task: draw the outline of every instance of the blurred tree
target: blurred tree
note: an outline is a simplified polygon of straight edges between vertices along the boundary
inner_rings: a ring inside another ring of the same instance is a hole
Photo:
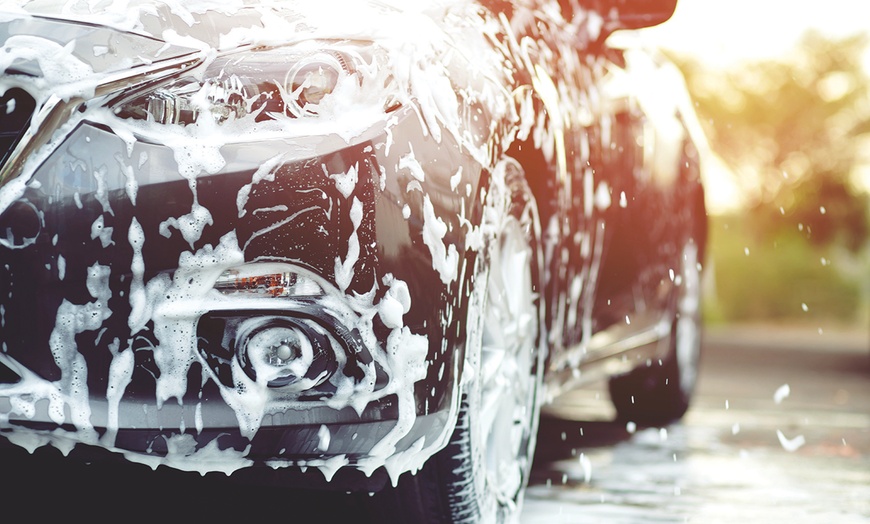
[[[853,175],[867,155],[863,151],[870,128],[870,90],[862,65],[862,56],[869,42],[864,34],[834,41],[812,32],[806,34],[789,57],[783,60],[758,61],[725,71],[711,70],[698,63],[679,59],[675,60],[682,69],[713,148],[732,169],[747,200],[747,208],[756,234],[762,238],[774,238],[786,229],[797,228],[815,245],[840,244],[855,253],[868,239],[868,196],[854,184]]]

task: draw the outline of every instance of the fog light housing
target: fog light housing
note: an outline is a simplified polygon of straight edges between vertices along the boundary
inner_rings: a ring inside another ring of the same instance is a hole
[[[252,379],[271,388],[278,388],[288,392],[300,392],[312,389],[325,382],[336,370],[336,361],[328,339],[325,333],[318,332],[315,325],[305,325],[287,317],[273,317],[262,319],[254,318],[243,322],[236,335],[236,357],[247,375]]]
[[[211,302],[211,309],[197,319],[197,348],[207,367],[218,382],[228,388],[245,387],[241,383],[251,379],[260,387],[267,387],[275,396],[306,401],[328,398],[337,391],[338,383],[346,377],[356,382],[369,378],[362,366],[372,365],[372,358],[357,330],[346,326],[346,322],[326,298],[340,293],[329,282],[308,270],[294,265],[278,262],[255,262],[227,269],[215,281],[214,290],[223,297]],[[382,370],[376,366],[376,384],[381,384]]]

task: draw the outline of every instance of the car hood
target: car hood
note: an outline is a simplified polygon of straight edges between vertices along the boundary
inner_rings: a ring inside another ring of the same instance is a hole
[[[466,0],[433,0],[417,2],[410,6],[396,0],[382,1],[328,0],[317,2],[231,0],[227,1],[204,0],[183,2],[170,0],[119,0],[107,6],[92,7],[93,1],[24,0],[16,7],[3,6],[0,10],[0,41],[6,41],[9,37],[24,34],[47,39],[63,47],[71,47],[75,56],[92,67],[95,72],[109,72],[142,65],[196,51],[228,51],[239,47],[285,45],[314,38],[377,41],[402,39],[402,32],[414,27],[414,40],[425,38],[428,25],[432,35],[438,34],[432,11],[444,12],[451,6],[470,3]]]
[[[80,76],[68,71],[63,75],[56,69],[69,69],[70,61],[60,64],[55,59],[63,54],[69,54],[80,70],[85,70],[89,73],[106,74],[128,70],[152,64],[156,61],[174,58],[197,51],[195,48],[173,44],[146,34],[126,31],[114,27],[87,22],[82,19],[59,17],[60,13],[55,13],[44,10],[30,13],[24,11],[0,13],[0,39],[4,53],[8,58],[0,60],[5,72],[55,80],[59,83],[81,80]]]

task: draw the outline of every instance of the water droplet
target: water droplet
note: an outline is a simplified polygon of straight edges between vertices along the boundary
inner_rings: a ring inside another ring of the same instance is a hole
[[[584,455],[586,454],[581,453],[579,460],[581,466],[584,472],[584,479],[585,483],[589,483],[591,479],[592,470],[592,466],[590,460]]]
[[[803,435],[798,435],[792,439],[788,439],[780,430],[777,430],[777,436],[782,448],[789,452],[793,452],[797,450],[801,447],[806,443],[805,439]]]
[[[776,404],[779,404],[786,398],[790,395],[790,388],[789,384],[783,384],[775,392],[773,397]]]

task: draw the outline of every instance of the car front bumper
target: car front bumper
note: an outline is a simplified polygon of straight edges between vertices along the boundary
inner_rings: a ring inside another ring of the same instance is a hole
[[[347,142],[335,136],[229,142],[210,152],[218,161],[190,177],[191,160],[154,137],[122,137],[103,124],[82,120],[32,173],[25,193],[0,214],[0,301],[3,380],[0,384],[0,434],[28,449],[50,443],[63,450],[84,443],[124,453],[130,460],[196,470],[231,470],[253,464],[315,466],[356,465],[367,472],[392,462],[398,470],[414,469],[445,443],[454,422],[464,341],[466,308],[474,254],[463,246],[461,228],[471,220],[482,170],[449,136],[435,142],[411,110],[401,110],[388,124]],[[297,319],[318,317],[339,361],[334,380],[318,389],[288,394],[239,375],[235,355],[207,349],[225,344],[230,335],[203,331],[202,319],[213,313],[249,318],[262,314]],[[228,269],[255,264],[279,264],[313,276],[326,290],[323,297],[237,298],[216,292],[214,282]],[[427,205],[448,227],[442,241],[460,253],[456,277],[446,282],[423,238]],[[386,310],[391,299],[407,306],[399,316]],[[399,460],[403,452],[418,458]]]

